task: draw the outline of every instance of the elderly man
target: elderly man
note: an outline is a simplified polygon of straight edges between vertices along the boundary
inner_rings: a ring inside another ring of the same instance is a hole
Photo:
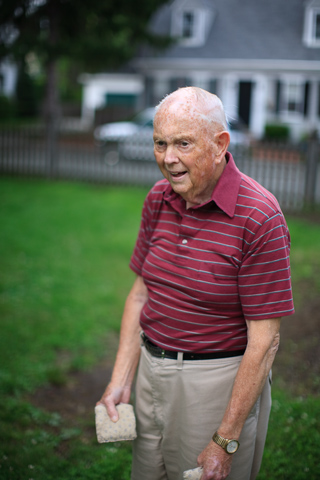
[[[135,394],[138,438],[134,441],[132,480],[182,480],[183,471],[199,465],[203,467],[201,480],[220,479],[246,480],[255,479],[260,466],[270,410],[270,371],[279,343],[280,318],[293,313],[289,258],[290,237],[283,215],[275,198],[259,184],[239,171],[227,150],[230,140],[222,104],[217,97],[199,88],[187,87],[172,93],[159,104],[154,122],[154,155],[165,179],[158,182],[149,193],[144,203],[141,226],[130,266],[137,276],[126,301],[122,321],[119,347],[111,380],[101,399],[113,421],[118,419],[115,405],[129,402],[134,375],[139,362]]]

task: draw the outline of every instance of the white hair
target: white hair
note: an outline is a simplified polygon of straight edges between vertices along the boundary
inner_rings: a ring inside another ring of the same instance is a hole
[[[159,103],[156,108],[156,113],[160,110],[162,106],[169,102],[175,101],[180,97],[180,101],[188,99],[192,100],[194,104],[194,108],[201,118],[202,118],[210,124],[217,130],[228,130],[228,124],[222,102],[217,96],[205,90],[198,87],[183,87],[165,96]]]

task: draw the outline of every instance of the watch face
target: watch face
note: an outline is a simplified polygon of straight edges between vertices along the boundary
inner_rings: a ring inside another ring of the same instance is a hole
[[[229,454],[233,454],[234,453],[238,450],[239,444],[236,440],[231,440],[228,444],[226,448],[226,449]]]

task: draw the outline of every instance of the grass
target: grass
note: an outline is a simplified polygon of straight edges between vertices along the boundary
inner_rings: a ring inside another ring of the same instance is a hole
[[[298,306],[301,302],[306,301],[306,297],[318,295],[320,291],[320,213],[311,221],[306,218],[288,217],[287,220],[290,232],[292,244],[291,245],[291,270],[293,283],[296,287],[294,291],[295,303]],[[298,288],[298,283],[302,286],[303,283],[303,288]]]
[[[1,185],[1,295],[0,299],[2,323],[0,341],[0,360],[2,365],[6,365],[6,371],[2,373],[2,387],[9,393],[21,389],[31,389],[45,381],[49,373],[54,371],[57,354],[67,350],[69,354],[64,368],[84,366],[96,361],[97,353],[103,354],[105,336],[109,329],[118,330],[124,298],[134,277],[127,267],[139,224],[140,210],[145,192],[133,189],[123,195],[123,190],[74,185],[2,180]]]
[[[318,459],[318,450],[317,446],[320,440],[320,405],[319,398],[307,397],[291,398],[283,391],[277,389],[273,389],[273,403],[265,451],[261,470],[258,476],[258,480],[268,480],[272,479],[291,480],[303,480],[310,479],[315,480],[320,478],[320,465]]]
[[[65,427],[63,421],[58,415],[45,413],[20,400],[11,399],[6,406],[6,424],[11,427],[14,431],[3,430],[1,439],[0,476],[2,480],[12,479],[17,480],[57,480],[69,480],[73,479],[86,480],[97,480],[103,478],[110,480],[128,480],[130,475],[131,447],[128,442],[104,445],[97,445],[96,441],[82,442],[82,432],[85,427],[81,422],[77,428],[71,428]],[[5,425],[1,417],[1,428]],[[64,445],[68,445],[67,450],[64,449]]]
[[[141,209],[146,190],[20,179],[2,178],[0,182],[0,315],[0,478],[18,480],[87,479],[129,480],[131,448],[127,443],[101,446],[84,434],[89,427],[87,418],[75,425],[68,426],[59,415],[38,409],[26,401],[26,394],[45,384],[64,385],[72,371],[88,369],[109,352],[111,358],[115,348],[108,340],[110,334],[119,330],[124,299],[134,278],[128,264],[139,226]],[[319,400],[313,397],[294,398],[279,388],[275,388],[273,410],[263,468],[258,479],[320,479],[320,470],[316,448],[319,438]],[[305,297],[315,296],[320,289],[320,224],[289,216],[288,221],[292,238],[292,269],[296,300],[302,305]]]

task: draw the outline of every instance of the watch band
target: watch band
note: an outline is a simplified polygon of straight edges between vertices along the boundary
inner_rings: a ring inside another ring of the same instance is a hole
[[[225,438],[221,436],[216,432],[215,432],[212,438],[212,440],[224,449],[225,449],[228,443],[228,439]]]

